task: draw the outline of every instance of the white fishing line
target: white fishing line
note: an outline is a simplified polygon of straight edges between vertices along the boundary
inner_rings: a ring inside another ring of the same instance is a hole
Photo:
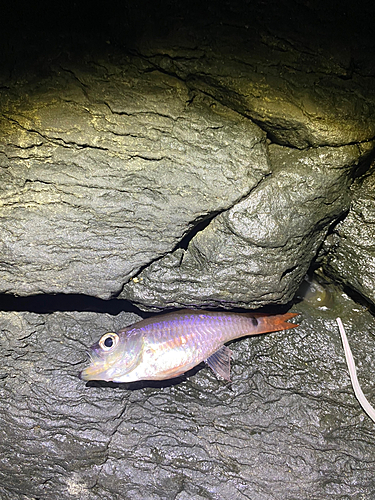
[[[353,389],[356,396],[359,402],[364,410],[375,423],[375,410],[368,401],[365,396],[359,384],[357,376],[355,363],[344,328],[343,324],[340,318],[336,318],[341,336],[342,342],[344,349],[347,364],[350,376]]]

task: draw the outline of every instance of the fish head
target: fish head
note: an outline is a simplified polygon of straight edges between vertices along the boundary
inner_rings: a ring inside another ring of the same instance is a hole
[[[92,380],[119,381],[135,368],[139,361],[143,350],[143,342],[140,336],[124,330],[118,333],[107,333],[102,336],[99,341],[92,345],[88,354],[90,359],[90,364],[81,372],[80,377],[83,380],[88,381]]]

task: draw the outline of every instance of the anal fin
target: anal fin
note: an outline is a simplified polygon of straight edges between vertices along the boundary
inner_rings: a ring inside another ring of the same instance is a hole
[[[209,367],[218,375],[226,380],[230,381],[230,363],[232,351],[228,347],[224,345],[208,358],[205,360]]]

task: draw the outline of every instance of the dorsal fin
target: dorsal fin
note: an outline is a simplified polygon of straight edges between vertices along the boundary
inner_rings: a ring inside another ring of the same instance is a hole
[[[230,363],[232,351],[228,347],[224,345],[208,358],[205,360],[208,365],[215,373],[226,380],[230,381]]]

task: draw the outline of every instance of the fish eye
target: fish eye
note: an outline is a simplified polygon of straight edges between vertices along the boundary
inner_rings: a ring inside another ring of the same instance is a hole
[[[100,346],[102,350],[107,351],[111,350],[112,348],[116,346],[119,340],[119,336],[117,334],[113,333],[106,333],[106,334],[102,336],[99,342],[99,346]]]

